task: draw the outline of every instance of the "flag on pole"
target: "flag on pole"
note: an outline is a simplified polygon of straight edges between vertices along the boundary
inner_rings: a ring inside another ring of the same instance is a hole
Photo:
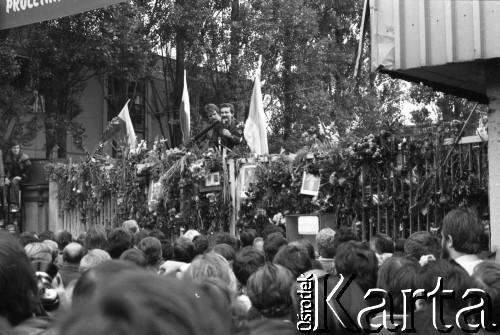
[[[128,102],[131,100],[129,100],[122,109],[119,115],[118,114],[118,119],[122,125],[121,129],[126,129],[126,133],[127,141],[131,149],[135,149],[137,145],[137,142],[135,132],[129,113]]]
[[[180,110],[180,117],[181,129],[183,137],[183,143],[186,144],[190,141],[190,105],[187,85],[186,76],[186,70],[184,70],[184,84],[183,89],[182,100]]]
[[[261,88],[261,81],[260,77],[261,73],[261,56],[260,56],[257,70],[250,104],[249,115],[246,121],[244,131],[244,137],[252,152],[258,155],[264,155],[269,153],[267,137],[267,123],[265,118]]]

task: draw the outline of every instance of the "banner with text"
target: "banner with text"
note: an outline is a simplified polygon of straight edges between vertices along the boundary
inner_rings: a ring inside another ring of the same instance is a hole
[[[122,2],[126,2],[126,0],[0,0],[0,30],[21,26],[29,24],[71,15],[104,7]]]

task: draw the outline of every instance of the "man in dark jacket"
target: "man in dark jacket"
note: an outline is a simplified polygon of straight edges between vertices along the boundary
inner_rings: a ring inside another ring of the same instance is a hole
[[[5,169],[5,185],[10,186],[9,202],[11,206],[10,209],[11,212],[17,212],[19,209],[19,200],[20,196],[19,189],[20,185],[28,181],[32,168],[32,164],[28,156],[20,151],[20,146],[17,141],[13,141],[10,150],[7,154],[4,161]]]
[[[214,131],[210,142],[210,146],[218,148],[222,150],[224,148],[233,149],[237,145],[241,144],[243,139],[238,132],[237,126],[237,122],[234,118],[234,106],[229,103],[225,103],[220,106],[220,111],[221,123],[213,129]]]

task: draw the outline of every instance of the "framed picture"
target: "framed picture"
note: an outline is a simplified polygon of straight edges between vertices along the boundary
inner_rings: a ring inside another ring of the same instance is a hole
[[[162,196],[162,185],[160,181],[154,183],[151,179],[148,191],[148,207],[150,211],[153,211],[156,206],[160,201]]]
[[[246,164],[241,167],[240,171],[241,179],[241,195],[240,193],[241,198],[248,198],[247,192],[250,190],[250,185],[256,181],[256,169],[257,165],[255,164]]]
[[[304,171],[301,190],[299,194],[310,195],[315,197],[319,195],[320,182],[320,177],[317,176],[312,174],[307,173]]]
[[[215,172],[208,174],[205,178],[205,186],[208,187],[219,186],[220,184],[220,172]]]

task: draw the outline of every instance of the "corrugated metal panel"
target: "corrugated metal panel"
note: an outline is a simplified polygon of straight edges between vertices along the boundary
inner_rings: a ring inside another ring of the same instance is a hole
[[[389,70],[401,70],[429,66],[442,65],[447,63],[473,61],[479,59],[500,58],[500,0],[370,0],[370,9],[372,45],[372,69],[374,70],[382,66]]]

